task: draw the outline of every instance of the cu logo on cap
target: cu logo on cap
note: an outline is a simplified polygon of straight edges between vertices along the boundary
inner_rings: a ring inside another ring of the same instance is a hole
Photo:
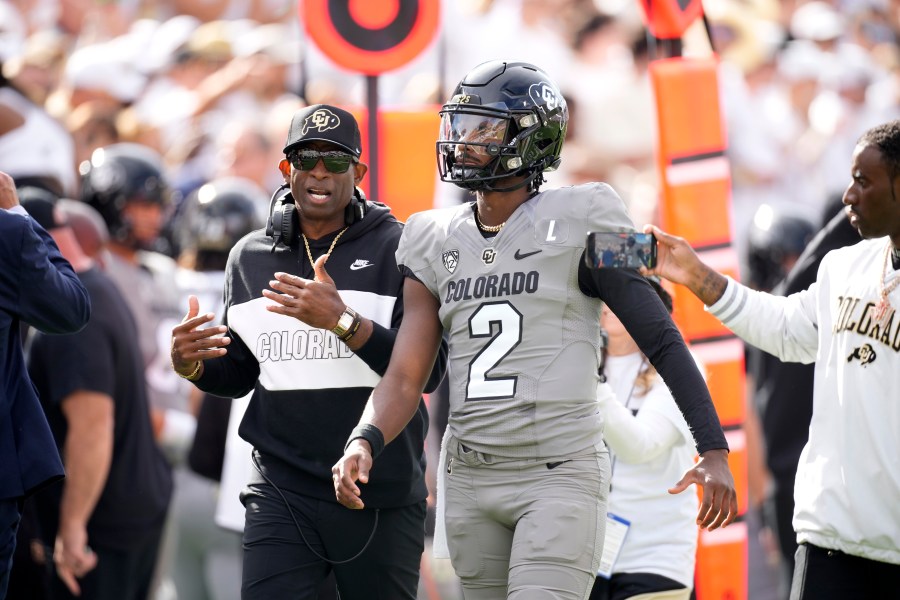
[[[321,132],[337,128],[340,124],[340,118],[328,109],[319,109],[307,117],[304,121],[301,135],[305,136],[311,128]]]
[[[552,87],[544,82],[540,82],[532,85],[529,89],[529,95],[536,104],[546,104],[547,108],[551,110],[555,109],[559,104],[559,97]]]

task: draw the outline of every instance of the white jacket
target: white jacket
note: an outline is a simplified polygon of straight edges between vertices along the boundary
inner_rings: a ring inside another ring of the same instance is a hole
[[[746,341],[786,361],[816,363],[813,410],[809,440],[800,457],[795,487],[795,508],[793,523],[799,541],[879,561],[900,564],[900,312],[895,310],[881,327],[875,324],[872,317],[879,294],[887,238],[879,238],[829,252],[821,263],[816,282],[808,289],[785,298],[756,292],[731,280],[722,298],[707,310]],[[900,287],[889,295],[894,309],[900,309]],[[888,282],[899,275],[888,262]]]

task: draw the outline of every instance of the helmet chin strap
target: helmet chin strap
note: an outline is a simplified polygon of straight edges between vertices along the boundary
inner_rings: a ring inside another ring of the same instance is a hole
[[[530,191],[536,191],[539,186],[543,183],[543,177],[541,171],[538,169],[533,169],[526,178],[510,186],[504,187],[497,187],[489,183],[491,182],[483,182],[485,185],[482,189],[486,191],[501,192],[507,192],[514,191],[523,187],[528,186]],[[504,178],[497,181],[502,181],[508,178]]]
[[[543,173],[543,162],[531,168],[525,178],[511,185],[503,187],[499,186],[499,182],[507,180],[515,176],[514,172],[488,181],[489,173],[487,167],[496,163],[492,162],[483,167],[475,168],[462,165],[454,165],[449,168],[449,180],[461,188],[474,191],[510,192],[529,185],[529,191],[536,192],[545,180]]]

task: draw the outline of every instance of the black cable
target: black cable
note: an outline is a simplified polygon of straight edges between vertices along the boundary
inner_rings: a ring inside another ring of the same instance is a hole
[[[307,540],[292,510],[289,502],[282,492],[263,472],[258,462],[257,453],[253,452],[251,456],[252,463],[257,471],[268,484],[278,493],[285,505],[291,518],[295,525],[303,541],[314,555],[318,558],[332,565],[340,565],[348,563],[356,559],[363,554],[370,544],[374,537],[378,524],[380,509],[375,508],[375,518],[372,530],[366,543],[358,553],[347,559],[337,561],[326,558],[317,552]]]

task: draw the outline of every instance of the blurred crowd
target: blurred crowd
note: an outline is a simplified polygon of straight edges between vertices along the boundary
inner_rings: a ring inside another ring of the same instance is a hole
[[[285,0],[169,1],[3,0],[0,4],[0,58],[3,62],[2,104],[28,117],[28,128],[0,137],[0,167],[13,174],[54,178],[66,196],[78,195],[77,167],[96,147],[122,140],[148,145],[162,155],[175,190],[184,196],[202,183],[227,174],[249,178],[268,191],[281,182],[276,167],[290,115],[303,104],[363,105],[367,102],[365,77],[335,66],[305,34],[296,3]],[[713,48],[721,59],[720,79],[733,181],[734,239],[743,251],[747,224],[760,204],[794,205],[819,218],[828,198],[846,186],[845,162],[860,131],[898,115],[900,2],[888,0],[707,0],[704,4],[709,30],[698,20],[684,38],[684,56],[708,55]],[[629,0],[462,0],[442,3],[442,25],[433,45],[405,67],[378,77],[380,105],[431,111],[469,68],[487,59],[502,58],[530,61],[551,71],[568,97],[573,117],[562,166],[553,183],[609,181],[630,204],[636,222],[653,221],[658,191],[654,163],[655,107],[646,67],[657,51],[647,40],[637,2]]]
[[[277,167],[292,114],[304,105],[324,103],[350,107],[367,103],[365,77],[338,67],[306,36],[296,1],[277,0],[0,0],[0,171],[11,174],[19,186],[40,188],[60,198],[85,199],[84,182],[97,165],[91,163],[96,150],[123,143],[145,147],[166,183],[166,195],[150,233],[137,240],[116,239],[116,222],[111,223],[112,243],[183,260],[184,240],[176,232],[189,215],[184,199],[196,198],[205,184],[237,179],[257,204],[256,227],[264,221],[269,196],[283,181]],[[684,56],[717,55],[732,181],[732,228],[737,254],[745,262],[759,209],[804,216],[815,232],[830,219],[850,178],[846,166],[858,136],[871,126],[900,116],[900,0],[705,0],[706,23],[697,21],[684,38]],[[433,44],[409,65],[378,77],[379,101],[385,107],[434,111],[466,71],[491,58],[533,62],[552,74],[568,98],[571,120],[561,169],[548,177],[551,184],[608,181],[628,204],[635,223],[656,222],[658,193],[655,155],[656,111],[647,67],[659,50],[647,37],[636,0],[444,0],[440,30]],[[142,298],[136,286],[127,295],[135,314],[154,312],[162,302],[159,290],[176,289],[176,269],[157,268],[154,296]],[[187,308],[180,296],[154,321],[161,331],[143,331],[145,342],[167,344],[171,326]],[[166,393],[185,396],[177,400],[150,397],[153,407],[196,414],[198,403],[187,398],[188,386],[176,385]],[[177,467],[192,444],[183,440],[166,454]],[[451,186],[437,186],[435,204],[446,203]],[[159,418],[153,423],[160,437],[166,431]],[[389,188],[379,201],[391,203]],[[193,436],[195,423],[181,428]],[[176,488],[187,475],[176,476]]]

